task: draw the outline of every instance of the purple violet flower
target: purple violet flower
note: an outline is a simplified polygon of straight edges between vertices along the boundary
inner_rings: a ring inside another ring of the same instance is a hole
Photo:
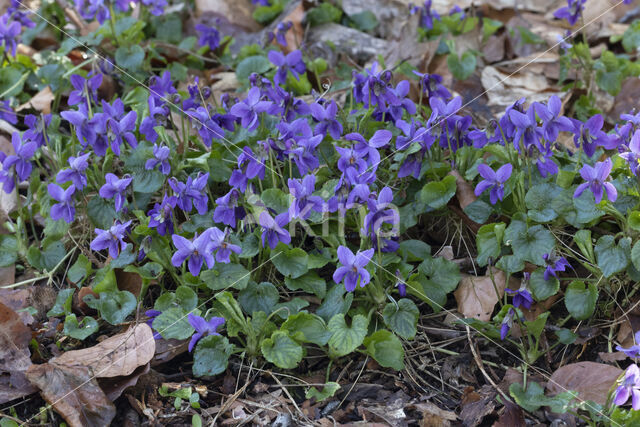
[[[557,272],[564,272],[567,267],[571,267],[567,260],[563,257],[560,257],[555,254],[549,254],[547,253],[542,255],[544,262],[545,260],[546,268],[544,274],[544,280],[548,281],[552,275],[558,279]]]
[[[108,249],[110,257],[114,259],[118,257],[120,250],[124,250],[127,245],[124,240],[125,234],[132,221],[130,220],[122,224],[118,221],[108,230],[103,230],[95,227],[96,238],[89,244],[92,251],[100,251],[106,249]]]
[[[284,84],[286,81],[288,71],[291,71],[292,75],[298,80],[300,75],[306,71],[306,67],[302,59],[302,52],[299,50],[295,50],[286,55],[278,51],[273,50],[268,53],[268,58],[272,63],[278,67],[278,68],[274,77],[274,82],[279,85]]]
[[[52,118],[52,114],[42,115],[37,117],[31,114],[29,114],[25,117],[24,122],[27,127],[23,135],[24,139],[31,140],[37,143],[39,147],[46,145],[46,129],[50,124]]]
[[[321,197],[312,195],[315,189],[316,176],[311,174],[305,176],[302,180],[298,179],[288,179],[288,187],[293,200],[288,210],[289,218],[292,219],[297,218],[306,219],[311,215],[311,211],[321,212],[323,200]]]
[[[640,358],[640,331],[637,331],[634,335],[634,342],[635,344],[628,348],[624,348],[620,345],[616,346],[616,350],[625,353],[626,356],[631,358],[636,359]]]
[[[370,274],[365,268],[370,261],[374,253],[374,248],[363,251],[359,251],[354,255],[351,250],[344,246],[339,246],[337,250],[338,260],[342,265],[336,269],[333,275],[333,279],[335,283],[339,284],[344,280],[345,289],[349,292],[353,292],[358,284],[363,287],[370,282]]]
[[[561,8],[554,12],[554,17],[558,19],[566,19],[571,26],[575,25],[582,13],[586,0],[567,0],[567,6]]]
[[[178,267],[182,265],[184,261],[188,258],[188,268],[190,273],[194,276],[198,276],[202,267],[204,261],[210,270],[215,264],[212,248],[212,243],[210,235],[210,230],[207,230],[199,236],[195,234],[193,242],[177,234],[172,234],[172,240],[177,250],[172,257],[171,261],[173,266]]]
[[[291,241],[291,237],[288,231],[282,228],[289,223],[288,213],[285,212],[276,216],[275,219],[265,210],[260,213],[259,218],[259,223],[263,229],[261,237],[262,243],[262,247],[265,247],[265,241],[272,250],[281,242],[288,245]]]
[[[241,217],[244,213],[244,209],[238,205],[238,200],[240,196],[239,190],[233,187],[229,192],[215,201],[216,205],[213,216],[213,220],[218,223],[222,223],[231,227],[235,228],[237,220],[237,217]]]
[[[601,130],[604,123],[604,119],[600,114],[596,114],[585,122],[584,123],[578,120],[573,119],[574,125],[574,142],[578,148],[582,145],[585,154],[589,157],[593,156],[597,147],[600,146],[608,147],[610,142],[609,138],[605,132]]]
[[[621,153],[620,156],[628,162],[631,171],[634,175],[638,176],[638,168],[640,165],[640,129],[636,130],[631,138],[631,141],[628,147],[628,151]]]
[[[120,212],[126,202],[126,190],[131,183],[133,178],[127,175],[126,175],[121,179],[112,173],[107,173],[105,177],[106,183],[99,189],[99,194],[102,198],[107,199],[115,198],[115,208],[116,212]]]
[[[240,246],[233,244],[228,241],[229,237],[228,228],[227,232],[223,232],[216,227],[212,227],[210,235],[215,251],[215,261],[227,264],[230,263],[230,256],[232,252],[238,254],[239,254],[243,251]]]
[[[627,403],[630,395],[632,399],[632,407],[634,411],[640,410],[640,370],[636,364],[632,364],[627,369],[621,382],[614,392],[613,399],[613,403],[617,406],[621,406]]]
[[[240,119],[241,125],[248,130],[251,131],[255,130],[259,126],[258,114],[265,112],[273,103],[269,101],[261,101],[262,94],[258,87],[252,87],[249,91],[245,100],[237,103],[231,107],[230,113]]]
[[[176,205],[178,199],[174,196],[168,196],[165,194],[160,204],[156,203],[152,209],[147,214],[150,219],[148,227],[152,228],[156,228],[157,233],[163,236],[167,234],[173,234],[174,230],[173,223],[173,210]]]
[[[533,302],[533,298],[531,294],[527,289],[521,288],[517,290],[513,290],[506,287],[505,291],[507,294],[513,297],[512,302],[513,306],[517,308],[522,306],[526,309],[530,309]]]
[[[16,124],[18,120],[16,114],[11,107],[11,100],[5,100],[0,102],[0,119],[4,120],[12,124]]]
[[[572,132],[574,128],[572,121],[566,117],[560,115],[562,107],[562,102],[558,96],[554,95],[550,97],[546,106],[540,103],[534,103],[534,107],[536,112],[543,122],[543,130],[546,140],[552,142],[556,141],[560,131]]]
[[[170,173],[171,168],[170,164],[168,160],[170,153],[170,148],[166,146],[159,146],[156,144],[154,144],[153,151],[154,158],[147,160],[145,164],[145,170],[153,170],[158,165],[160,165],[160,170],[162,174],[167,175]]]
[[[617,191],[613,184],[606,181],[612,169],[612,162],[609,157],[605,161],[596,163],[594,167],[585,164],[580,171],[581,176],[586,182],[579,185],[574,192],[574,198],[578,197],[588,188],[594,195],[596,203],[600,203],[601,200],[605,191],[610,202],[615,202],[617,198]]]
[[[76,190],[76,186],[72,185],[65,190],[56,184],[50,183],[47,187],[49,195],[55,200],[59,202],[51,206],[50,214],[52,219],[56,221],[63,218],[67,223],[72,223],[75,216],[75,209],[73,201],[73,196]]]
[[[396,283],[395,286],[398,290],[399,296],[403,298],[405,297],[407,293],[406,288],[406,284],[402,276],[401,272],[397,268],[395,275],[396,279]]]
[[[22,28],[19,22],[13,20],[8,14],[3,14],[5,15],[0,16],[0,42],[4,48],[6,52],[11,52],[11,56],[16,56],[17,40],[20,35]]]
[[[314,135],[321,135],[326,136],[327,132],[335,140],[339,140],[343,132],[343,128],[339,121],[336,120],[337,110],[337,104],[332,100],[322,105],[316,102],[309,105],[313,119],[318,122],[314,129]]]
[[[5,153],[0,152],[0,160],[2,163],[2,169],[0,172],[0,183],[3,183],[3,189],[7,194],[12,192],[15,186],[15,178],[20,182],[27,180],[30,176],[33,169],[33,166],[30,160],[33,157],[38,146],[34,141],[24,141],[18,132],[13,132],[11,141],[15,154],[6,156]]]
[[[82,103],[86,106],[90,102],[96,102],[98,96],[97,92],[102,83],[103,75],[99,73],[93,75],[90,73],[86,79],[80,75],[76,74],[70,76],[70,81],[74,89],[69,95],[68,102],[67,100],[68,105],[74,105]]]
[[[410,9],[410,13],[411,15],[419,13],[420,17],[420,25],[427,30],[433,29],[434,25],[434,21],[440,20],[440,16],[436,11],[432,9],[432,0],[425,0],[423,7],[414,6],[412,5]]]
[[[168,4],[166,0],[141,0],[141,3],[145,5],[150,10],[151,14],[155,16],[159,16],[163,14],[164,10],[164,9]]]
[[[82,191],[87,184],[87,178],[84,172],[88,167],[88,160],[91,153],[86,153],[75,157],[71,156],[68,160],[70,167],[66,169],[60,170],[56,176],[56,182],[59,184],[69,181],[71,181],[77,190]]]
[[[199,46],[208,46],[211,51],[215,50],[219,47],[220,43],[220,35],[217,29],[203,24],[198,24],[194,27],[200,34],[198,41]]]
[[[216,330],[225,323],[225,319],[221,317],[213,317],[207,322],[203,317],[190,313],[188,315],[188,320],[190,324],[196,331],[189,342],[188,351],[191,352],[200,339],[208,335],[220,335]]]
[[[514,309],[513,308],[509,308],[509,309],[503,320],[501,324],[500,333],[500,338],[503,342],[507,336],[510,330],[513,325],[513,319],[516,313]]]
[[[512,165],[508,163],[500,167],[496,173],[488,166],[485,164],[479,164],[478,169],[479,175],[485,179],[479,182],[474,191],[475,195],[478,196],[488,189],[490,189],[490,201],[494,206],[498,200],[503,200],[504,194],[504,183],[510,178],[512,171]]]
[[[421,88],[424,93],[426,93],[428,98],[437,97],[446,100],[450,98],[451,94],[449,90],[442,84],[443,78],[437,74],[421,73],[415,70],[414,69],[413,73],[420,77],[421,83]]]

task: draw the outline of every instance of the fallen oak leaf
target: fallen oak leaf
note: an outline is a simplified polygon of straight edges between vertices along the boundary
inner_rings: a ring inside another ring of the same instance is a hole
[[[582,400],[589,400],[605,406],[610,389],[623,372],[621,368],[606,364],[587,361],[569,364],[558,368],[552,375],[546,386],[547,390],[554,395],[566,391],[574,391],[578,392],[578,397]]]
[[[105,378],[123,376],[127,376],[134,372],[138,367],[147,364],[153,357],[155,353],[155,341],[151,328],[147,325],[142,323],[122,333],[113,336],[92,347],[80,350],[69,351],[53,359],[49,363],[71,366],[80,365],[88,367],[97,378]]]
[[[49,114],[51,111],[51,104],[54,100],[55,96],[48,85],[45,88],[41,90],[33,96],[30,100],[23,104],[19,106],[16,110],[17,112],[30,108],[41,112],[44,114]]]
[[[31,383],[40,388],[43,397],[67,422],[71,427],[80,426],[109,426],[116,413],[115,407],[102,390],[88,368],[81,365],[59,365],[51,362],[39,365],[32,365],[27,372],[27,377]]]
[[[457,170],[453,170],[448,174],[455,177],[456,181],[456,196],[460,205],[463,210],[472,203],[477,200],[477,196],[475,195],[473,186],[463,178]]]
[[[32,364],[28,346],[31,339],[31,331],[22,321],[18,314],[6,305],[0,303],[0,404],[32,393],[37,390],[30,386],[29,382],[26,380],[25,373]]]
[[[504,272],[494,268],[492,270],[493,274],[484,276],[469,276],[463,277],[454,293],[458,305],[457,310],[467,318],[473,318],[484,321],[490,320],[496,303],[503,297],[506,286],[506,276]],[[512,285],[511,288],[517,289],[517,285]],[[512,284],[518,280],[511,280]]]

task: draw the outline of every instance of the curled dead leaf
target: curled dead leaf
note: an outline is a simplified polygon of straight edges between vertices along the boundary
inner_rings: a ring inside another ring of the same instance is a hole
[[[611,365],[587,361],[569,364],[561,367],[553,373],[546,386],[547,390],[553,394],[569,391],[574,391],[578,392],[578,397],[582,400],[591,400],[601,405],[605,405],[609,391],[623,371],[622,369]]]
[[[102,390],[88,368],[81,365],[61,365],[46,363],[39,365],[32,365],[27,372],[28,380],[40,389],[43,397],[67,422],[71,427],[82,426],[109,426],[116,413],[115,407]]]
[[[90,368],[96,377],[103,378],[122,376],[128,376],[140,366],[147,364],[153,358],[155,351],[155,341],[151,328],[143,323],[136,326],[122,333],[113,336],[92,347],[80,350],[69,351],[56,358],[52,359],[50,363],[69,366],[80,365]]]
[[[463,178],[457,170],[452,170],[449,174],[455,177],[457,189],[456,190],[456,196],[460,205],[463,210],[470,204],[474,202],[477,198],[475,195],[473,186]]]
[[[17,108],[16,111],[21,111],[27,109],[33,109],[41,112],[44,114],[49,114],[51,111],[51,104],[55,98],[55,97],[49,86],[47,86],[41,90],[37,93],[28,101]]]
[[[25,378],[25,373],[32,364],[30,357],[30,352],[28,346],[31,339],[31,331],[22,321],[17,313],[7,306],[0,302],[0,404],[4,403],[34,392],[35,390]]]
[[[484,321],[490,320],[495,306],[498,301],[504,294],[506,286],[506,277],[505,273],[494,268],[493,270],[493,279],[491,275],[481,276],[469,276],[463,277],[454,294],[457,304],[458,311],[466,318],[473,318]],[[513,280],[512,283],[518,282]],[[517,285],[512,286],[514,289]]]

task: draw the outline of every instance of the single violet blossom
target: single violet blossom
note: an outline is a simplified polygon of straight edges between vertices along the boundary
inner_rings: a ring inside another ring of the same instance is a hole
[[[0,16],[0,42],[4,48],[6,52],[11,52],[12,57],[16,55],[17,41],[20,35],[22,28],[20,23],[15,20],[7,14],[3,14],[5,15]]]
[[[608,178],[612,168],[612,161],[608,157],[605,161],[596,163],[594,167],[585,164],[580,171],[581,176],[586,182],[579,185],[576,189],[573,197],[576,198],[580,196],[587,188],[594,194],[596,203],[600,203],[605,192],[610,202],[615,202],[617,198],[617,191],[614,185],[610,182],[606,182],[607,177]]]
[[[230,263],[230,256],[232,252],[238,254],[239,254],[243,251],[240,246],[233,244],[229,242],[229,232],[224,232],[219,229],[212,226],[210,235],[215,251],[215,261],[227,264]]]
[[[316,102],[309,105],[313,119],[318,122],[314,129],[314,135],[321,135],[326,136],[327,132],[334,140],[339,140],[343,131],[343,127],[337,119],[336,121],[337,109],[337,104],[332,99],[331,101],[322,105]]]
[[[549,281],[552,275],[557,278],[557,272],[564,272],[567,267],[571,267],[567,260],[563,257],[558,256],[555,254],[544,253],[542,257],[546,265],[546,268],[544,274],[544,280]]]
[[[474,192],[476,196],[478,196],[488,189],[490,189],[490,201],[494,206],[498,200],[503,200],[504,194],[504,185],[511,175],[512,171],[512,165],[508,163],[501,167],[495,172],[488,166],[485,164],[478,164],[478,171],[480,176],[485,179],[477,185]]]
[[[219,31],[215,28],[207,25],[202,24],[198,24],[194,27],[200,34],[198,41],[199,46],[208,46],[210,50],[215,51],[220,45],[220,35]]]
[[[124,250],[127,245],[124,240],[125,234],[132,221],[130,220],[124,223],[117,222],[107,230],[95,228],[96,238],[89,244],[92,251],[100,251],[106,249],[108,249],[110,257],[114,259],[118,257],[120,250]]]
[[[154,158],[148,159],[145,164],[145,170],[153,170],[158,165],[160,165],[160,172],[165,175],[169,175],[171,168],[169,161],[170,152],[170,148],[166,146],[159,146],[155,143],[153,149],[153,154]]]
[[[637,331],[634,336],[634,340],[635,344],[628,348],[624,348],[620,345],[616,346],[616,350],[625,353],[626,356],[631,358],[636,359],[640,358],[640,331]]]
[[[192,313],[188,313],[188,320],[190,324],[195,330],[195,334],[192,336],[188,346],[188,351],[191,352],[200,339],[208,335],[220,335],[216,330],[225,323],[225,319],[221,317],[213,317],[208,321],[203,318]]]
[[[56,181],[58,184],[71,181],[77,190],[81,191],[87,184],[87,179],[85,171],[88,167],[88,160],[91,153],[87,153],[76,156],[78,157],[71,156],[68,161],[70,167],[59,171],[56,176]]]
[[[177,203],[177,198],[174,196],[168,196],[165,194],[160,204],[156,203],[152,209],[147,214],[149,218],[149,222],[148,227],[157,229],[155,230],[162,236],[169,234],[173,234],[174,230],[173,221],[174,216],[173,211]]]
[[[554,12],[554,17],[558,19],[566,19],[568,23],[572,26],[576,24],[582,13],[586,0],[567,0],[567,6],[561,8]]]
[[[265,247],[266,242],[272,250],[281,242],[288,245],[291,241],[291,237],[288,231],[283,228],[289,222],[288,213],[286,212],[278,215],[274,218],[265,210],[259,214],[259,223],[263,230],[261,237],[262,243],[262,247]]]
[[[3,185],[3,188],[6,193],[11,193],[14,189],[16,179],[20,182],[27,180],[30,176],[33,169],[33,166],[30,160],[33,157],[38,146],[34,141],[24,141],[18,132],[13,132],[11,141],[15,154],[10,155],[0,152],[0,162],[2,162],[2,170],[0,170],[0,181]]]
[[[613,403],[617,406],[621,406],[627,403],[630,396],[632,399],[632,407],[634,411],[640,410],[640,368],[635,364],[631,364],[626,370],[623,378],[614,392],[613,397]]]
[[[11,100],[5,100],[0,102],[0,119],[4,120],[12,124],[16,124],[18,120],[16,114],[11,107]]]
[[[195,235],[193,241],[187,239],[177,234],[172,234],[172,240],[177,249],[171,260],[173,266],[177,267],[181,266],[186,259],[189,259],[188,264],[189,272],[194,276],[198,276],[202,268],[203,262],[205,262],[210,270],[215,265],[215,261],[212,250],[212,244],[209,230],[207,230],[199,236]]]
[[[126,202],[126,193],[127,189],[131,183],[133,178],[127,175],[126,175],[121,179],[112,173],[107,173],[105,176],[106,183],[99,189],[99,194],[102,198],[107,199],[115,198],[115,208],[116,212],[120,212]]]
[[[67,223],[72,223],[75,216],[75,207],[73,201],[73,196],[76,190],[74,185],[69,186],[66,190],[55,184],[51,183],[47,186],[48,194],[59,203],[53,204],[50,211],[51,218],[56,221],[63,218]]]
[[[365,268],[370,261],[374,253],[374,248],[363,251],[359,251],[354,255],[351,250],[344,246],[339,246],[337,250],[338,259],[341,265],[336,270],[333,275],[333,279],[335,283],[339,284],[344,281],[345,288],[349,292],[353,292],[358,284],[363,288],[370,282],[370,274]]]
[[[512,301],[513,305],[517,308],[522,306],[526,309],[530,309],[533,302],[533,298],[531,294],[528,290],[522,288],[517,290],[513,290],[508,288],[504,290],[507,294],[513,297]]]
[[[261,100],[262,96],[260,89],[257,87],[253,87],[249,91],[245,100],[239,102],[231,107],[230,113],[240,119],[241,126],[250,131],[256,130],[259,124],[258,115],[267,111],[268,108],[272,105],[272,101],[265,101]]]
[[[500,333],[500,340],[504,341],[513,325],[513,320],[516,313],[514,309],[510,307],[501,324]]]
[[[268,53],[268,58],[272,63],[278,67],[278,68],[274,77],[274,82],[279,85],[284,84],[286,81],[288,71],[291,71],[292,75],[298,80],[300,75],[306,71],[306,67],[302,59],[302,52],[299,50],[295,50],[286,55],[278,51],[273,50]]]
[[[296,218],[306,219],[310,216],[312,211],[321,212],[323,200],[320,196],[313,196],[313,194],[315,187],[316,176],[311,174],[305,176],[302,180],[298,179],[288,179],[288,185],[290,193],[293,198],[293,201],[290,205],[288,212],[291,219]]]

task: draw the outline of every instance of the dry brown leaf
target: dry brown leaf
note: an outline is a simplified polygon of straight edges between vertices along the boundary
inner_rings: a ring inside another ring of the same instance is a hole
[[[493,270],[493,281],[490,275],[484,276],[469,276],[463,277],[454,294],[457,304],[457,310],[466,318],[473,318],[484,321],[490,320],[495,306],[498,301],[504,294],[506,286],[506,277],[505,273],[494,268]],[[496,295],[496,288],[498,293]]]
[[[495,399],[496,395],[496,391],[489,385],[484,385],[477,392],[470,386],[465,388],[461,400],[461,405],[462,409],[460,415],[463,425],[468,426],[476,426],[480,424],[484,417],[494,412],[496,405]]]
[[[51,104],[55,98],[55,97],[49,86],[47,86],[41,90],[35,95],[27,102],[19,106],[15,111],[21,111],[27,109],[33,109],[41,112],[44,114],[49,114],[51,111]]]
[[[71,427],[92,426],[100,427],[110,425],[116,413],[115,407],[102,390],[88,368],[82,365],[70,366],[47,363],[39,365],[32,365],[27,372],[27,376],[31,382],[39,388],[43,397],[67,422]]]
[[[603,362],[611,363],[624,360],[627,359],[627,355],[624,353],[620,351],[610,353],[606,352],[598,352],[598,355]]]
[[[15,289],[0,288],[0,298],[4,304],[16,312],[24,324],[28,325],[34,322],[33,316],[27,311],[23,309],[29,306],[28,302],[31,295],[31,288]],[[2,282],[2,269],[0,269],[0,285]]]
[[[196,10],[196,15],[211,14],[222,17],[227,20],[230,24],[236,25],[250,31],[256,31],[260,30],[260,25],[253,19],[252,15],[254,8],[250,0],[195,0]]]
[[[488,105],[495,105],[503,107],[507,107],[519,98],[526,97],[528,102],[545,102],[552,95],[562,96],[561,92],[552,86],[544,75],[536,74],[526,71],[522,71],[512,75],[500,71],[496,68],[492,66],[487,66],[482,70],[481,77],[482,84],[489,99]]]
[[[128,291],[138,298],[140,295],[142,288],[142,279],[140,275],[136,273],[131,272],[127,272],[121,269],[117,269],[115,270],[117,286],[119,290],[123,290]]]
[[[462,177],[457,170],[453,170],[448,173],[456,178],[456,196],[460,205],[463,210],[470,204],[474,202],[477,198],[475,195],[473,186]]]
[[[546,387],[548,391],[555,395],[569,390],[578,392],[578,397],[582,400],[591,400],[601,405],[605,405],[609,391],[619,376],[623,373],[622,369],[611,365],[587,361],[569,364],[561,367],[554,372],[548,382]]]
[[[150,364],[154,366],[165,363],[188,350],[189,340],[164,339],[156,341],[156,352]]]
[[[26,379],[25,373],[32,364],[30,357],[30,352],[28,346],[31,339],[31,331],[22,321],[16,312],[0,302],[0,404],[36,392]]]
[[[101,379],[99,380],[99,384],[109,400],[114,401],[123,393],[123,391],[129,387],[136,385],[141,376],[147,374],[150,370],[150,365],[148,362],[146,365],[138,367],[131,375],[123,377],[117,377]]]
[[[151,328],[147,325],[142,323],[122,333],[113,336],[92,347],[80,350],[69,351],[56,358],[52,359],[50,363],[69,366],[80,365],[89,367],[97,378],[106,378],[120,376],[128,376],[140,366],[147,364],[153,358],[155,351],[155,342]]]
[[[458,420],[458,416],[453,412],[441,409],[436,405],[428,401],[414,404],[415,409],[422,412],[423,417],[420,423],[420,427],[446,427],[450,426],[452,421]]]
[[[304,28],[302,24],[305,14],[304,8],[301,1],[289,14],[281,19],[281,22],[292,22],[292,28],[286,32],[285,37],[287,44],[283,49],[287,53],[299,48],[304,38]]]
[[[637,77],[630,77],[623,82],[620,93],[615,98],[613,108],[608,111],[607,118],[609,122],[614,123],[620,119],[620,115],[628,113],[637,107],[637,101],[640,97],[640,79]]]
[[[524,416],[523,410],[517,405],[509,401],[503,401],[505,406],[504,411],[497,421],[493,425],[492,427],[522,427],[526,426],[526,422]]]

